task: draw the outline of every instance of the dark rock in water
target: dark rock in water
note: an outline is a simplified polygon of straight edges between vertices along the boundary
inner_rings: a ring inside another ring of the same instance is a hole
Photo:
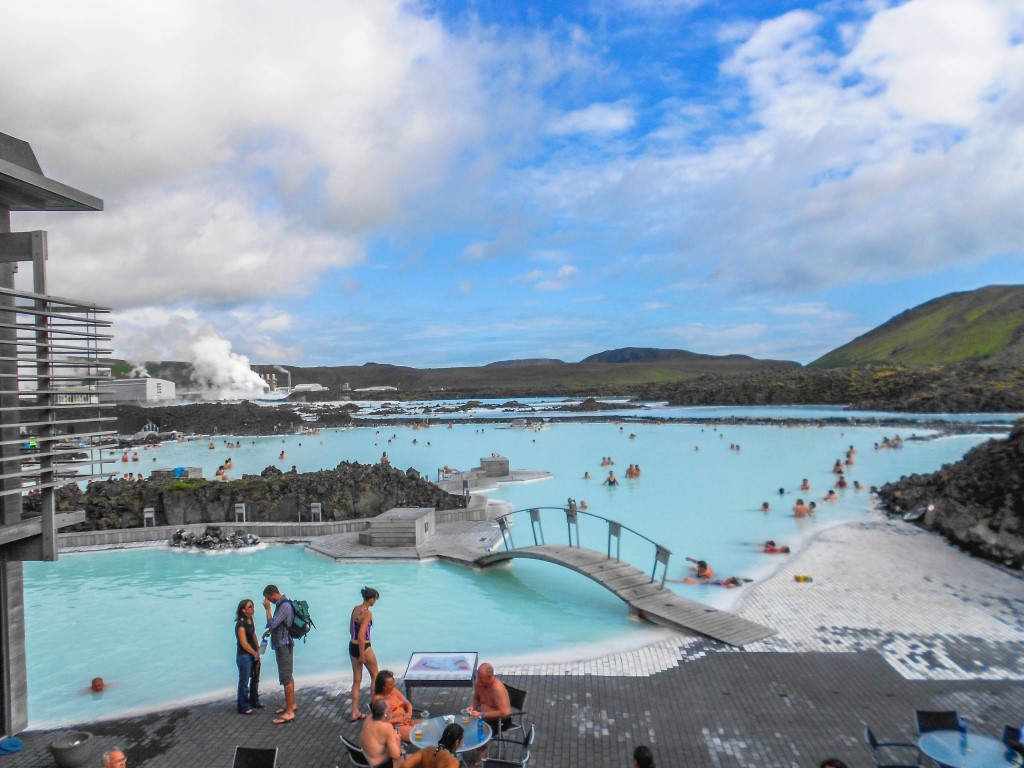
[[[266,478],[279,477],[285,473],[277,467],[272,465],[270,465],[260,472],[260,477]]]
[[[260,543],[260,539],[256,536],[244,531],[235,531],[225,534],[219,526],[207,526],[202,534],[198,536],[184,529],[180,529],[173,534],[170,545],[176,547],[189,548],[194,547],[202,549],[234,549],[252,546]]]
[[[945,466],[936,473],[906,477],[882,487],[880,495],[883,506],[888,513],[915,520],[925,528],[940,532],[951,542],[972,553],[1014,568],[1024,567],[1024,419],[1017,422],[1007,438],[991,440],[969,451],[960,462]]]

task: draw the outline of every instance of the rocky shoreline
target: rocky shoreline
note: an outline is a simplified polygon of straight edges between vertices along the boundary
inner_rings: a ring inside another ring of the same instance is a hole
[[[64,486],[57,493],[58,511],[81,509],[86,512],[86,522],[64,529],[70,532],[142,527],[144,508],[154,508],[156,525],[182,526],[189,524],[234,522],[234,504],[246,503],[246,522],[292,522],[298,520],[300,509],[305,515],[311,503],[320,503],[324,522],[373,517],[395,506],[424,506],[445,510],[466,508],[466,498],[449,494],[423,478],[413,469],[404,471],[387,466],[342,462],[334,469],[308,473],[284,472],[271,465],[259,475],[245,475],[242,479],[223,482],[192,478],[133,481],[118,479],[91,483],[84,492],[75,485]],[[26,513],[38,511],[38,497],[26,497]]]
[[[890,514],[902,516],[929,530],[939,532],[949,541],[964,550],[1015,569],[1024,568],[1024,419],[1017,422],[1006,439],[993,439],[974,448],[959,462],[945,466],[937,472],[927,475],[913,475],[883,486],[880,491],[882,506]]]

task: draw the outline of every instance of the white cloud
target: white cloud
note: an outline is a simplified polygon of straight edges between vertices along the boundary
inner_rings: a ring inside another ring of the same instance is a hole
[[[994,96],[1003,85],[1001,75],[1009,62],[1009,44],[1013,35],[1012,10],[1010,3],[987,0],[915,0],[879,11],[868,23],[854,49],[844,62],[844,68],[864,74],[870,84],[882,87],[885,104],[897,113],[917,121],[969,125],[976,117],[983,102]]]
[[[571,286],[575,279],[580,273],[578,267],[571,265],[563,265],[557,269],[554,273],[542,273],[534,285],[536,289],[542,291],[560,291],[565,290]],[[539,272],[538,269],[533,272]]]
[[[635,120],[634,109],[622,103],[614,104],[593,104],[583,109],[576,110],[560,116],[552,122],[549,131],[552,135],[565,136],[580,134],[588,134],[604,136],[626,132],[634,126]]]
[[[186,299],[216,306],[311,287],[324,269],[348,268],[360,261],[365,235],[441,209],[470,209],[444,200],[466,194],[454,180],[464,173],[490,175],[540,112],[536,86],[560,72],[565,62],[542,41],[503,43],[475,28],[458,37],[405,0],[378,0],[372,3],[311,0],[301,10],[269,0],[229,0],[213,3],[48,0],[6,8],[0,32],[0,65],[7,74],[0,86],[6,132],[31,141],[49,176],[105,198],[107,212],[87,218],[61,216],[52,239],[72,255],[70,264],[53,264],[54,281],[120,307]]]
[[[51,290],[60,295],[85,295],[100,304],[120,308],[139,306],[158,301],[173,304],[189,301],[210,306],[287,293],[300,294],[314,287],[318,273],[325,269],[351,267],[364,258],[359,240],[307,231],[279,215],[260,213],[245,198],[242,190],[231,189],[152,190],[126,208],[111,210],[101,214],[63,214],[49,237],[52,257],[48,272]],[[58,215],[31,214],[24,217],[30,222]]]

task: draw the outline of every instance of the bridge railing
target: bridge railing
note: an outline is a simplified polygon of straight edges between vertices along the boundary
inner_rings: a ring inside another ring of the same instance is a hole
[[[579,509],[571,498],[567,507],[538,507],[516,510],[498,518],[497,522],[506,551],[516,548],[511,525],[514,516],[528,514],[530,525],[530,537],[534,546],[546,544],[543,527],[542,512],[561,512],[564,516],[569,547],[580,548],[580,517],[592,519],[598,527],[603,523],[607,529],[606,550],[607,558],[622,562],[622,543],[624,535],[628,534],[653,548],[653,563],[651,567],[651,582],[655,581],[660,565],[661,571],[660,583],[664,587],[671,551],[639,532],[619,522]]]

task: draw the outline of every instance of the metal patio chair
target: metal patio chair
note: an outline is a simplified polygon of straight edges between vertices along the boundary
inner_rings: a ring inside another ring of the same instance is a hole
[[[909,742],[879,742],[870,727],[865,727],[865,735],[871,749],[876,768],[920,768],[920,756],[917,745]],[[890,753],[900,753],[905,750],[914,757],[900,762],[888,762]]]
[[[916,710],[916,718],[919,734],[937,730],[958,730],[959,726],[959,721],[957,711],[938,711]]]
[[[278,752],[278,748],[259,748],[236,746],[232,764],[232,768],[276,768]]]
[[[360,768],[371,768],[369,761],[359,745],[347,739],[344,735],[338,736],[348,753],[351,764]]]
[[[535,726],[532,725],[524,731],[522,739],[493,738],[488,744],[497,746],[496,756],[483,758],[482,764],[483,768],[526,768],[531,756],[530,750],[536,735]]]

